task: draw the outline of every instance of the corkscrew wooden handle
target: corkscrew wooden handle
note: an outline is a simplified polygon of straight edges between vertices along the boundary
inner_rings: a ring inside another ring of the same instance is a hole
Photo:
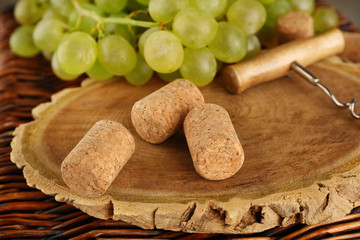
[[[222,73],[222,79],[229,92],[236,93],[240,93],[249,88],[258,84],[273,80],[274,80],[289,73],[292,62],[296,61],[303,66],[307,66],[329,56],[337,54],[343,51],[345,44],[344,38],[342,33],[339,29],[335,29],[311,38],[298,40],[281,45],[265,51],[259,55],[249,60],[230,65],[225,68]]]

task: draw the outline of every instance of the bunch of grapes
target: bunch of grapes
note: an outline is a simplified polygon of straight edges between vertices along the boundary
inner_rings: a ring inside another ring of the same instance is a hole
[[[169,81],[181,77],[185,78],[200,86],[205,86],[211,82],[224,63],[228,64],[251,58],[260,52],[261,46],[258,36],[265,29],[273,29],[278,18],[289,11],[296,10],[314,14],[314,0],[122,0],[19,0],[15,7],[15,18],[22,25],[15,30],[10,38],[10,47],[15,54],[22,57],[32,57],[40,53],[50,61],[54,74],[64,80],[73,80],[85,73],[91,78],[102,82],[115,76],[124,76],[127,81],[134,85],[143,85],[156,73],[162,80]],[[321,9],[314,16],[316,31],[321,32],[337,26],[337,14],[330,9]]]

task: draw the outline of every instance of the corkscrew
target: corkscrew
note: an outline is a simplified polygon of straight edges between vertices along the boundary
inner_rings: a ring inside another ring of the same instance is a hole
[[[291,69],[300,76],[315,86],[319,87],[322,90],[328,95],[335,105],[342,108],[348,108],[352,116],[357,119],[360,119],[360,114],[356,114],[355,111],[355,107],[356,99],[353,99],[351,102],[347,103],[343,103],[337,100],[337,99],[331,91],[325,86],[321,83],[319,78],[318,78],[304,67],[297,62],[295,61],[291,63]]]
[[[265,51],[252,59],[227,66],[222,72],[222,79],[226,87],[230,92],[238,94],[253,86],[266,82],[288,75],[292,70],[311,83],[321,89],[330,97],[334,104],[340,107],[349,109],[352,116],[357,119],[360,119],[360,115],[355,112],[355,108],[356,98],[348,103],[341,103],[328,88],[321,84],[319,79],[306,69],[305,67],[322,59],[339,53],[343,51],[345,46],[345,42],[342,32],[338,29],[334,29],[311,38],[296,40]]]

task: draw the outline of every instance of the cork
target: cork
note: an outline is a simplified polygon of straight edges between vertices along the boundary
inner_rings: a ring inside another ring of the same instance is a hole
[[[135,142],[129,131],[121,124],[117,122],[109,120],[102,120],[95,123],[92,127],[67,156],[63,161],[61,165],[61,169],[62,177],[67,186],[80,196],[87,197],[97,197],[103,195],[132,155],[135,149]]]
[[[159,144],[161,143],[177,132],[182,125],[184,119],[190,110],[199,105],[204,103],[204,99],[199,89],[190,81],[183,79],[178,79],[168,84],[135,103],[131,112],[131,120],[137,132],[141,138],[148,142],[155,144]]]
[[[184,131],[194,166],[199,175],[209,180],[220,180],[228,178],[234,175],[242,167],[244,160],[244,152],[228,113],[223,107],[215,104],[203,104],[190,111],[184,121]]]
[[[314,29],[313,18],[309,14],[302,12],[296,11],[292,11],[282,16],[278,19],[276,29],[278,40],[280,44],[300,39],[308,38],[314,36]]]
[[[342,32],[344,37],[345,42],[345,46],[344,51],[339,54],[339,56],[347,59],[353,62],[358,63],[360,62],[360,51],[357,49],[360,49],[360,33],[356,32]]]

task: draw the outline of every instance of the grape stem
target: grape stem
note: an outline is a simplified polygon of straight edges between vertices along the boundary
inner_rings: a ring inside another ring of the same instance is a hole
[[[127,25],[149,28],[159,25],[159,24],[155,22],[143,21],[135,20],[130,18],[124,17],[106,17],[108,18],[103,17],[96,13],[97,12],[87,10],[81,7],[81,5],[75,0],[71,0],[76,10],[80,16],[86,16],[91,18],[98,22],[99,24],[106,23],[111,23]]]

